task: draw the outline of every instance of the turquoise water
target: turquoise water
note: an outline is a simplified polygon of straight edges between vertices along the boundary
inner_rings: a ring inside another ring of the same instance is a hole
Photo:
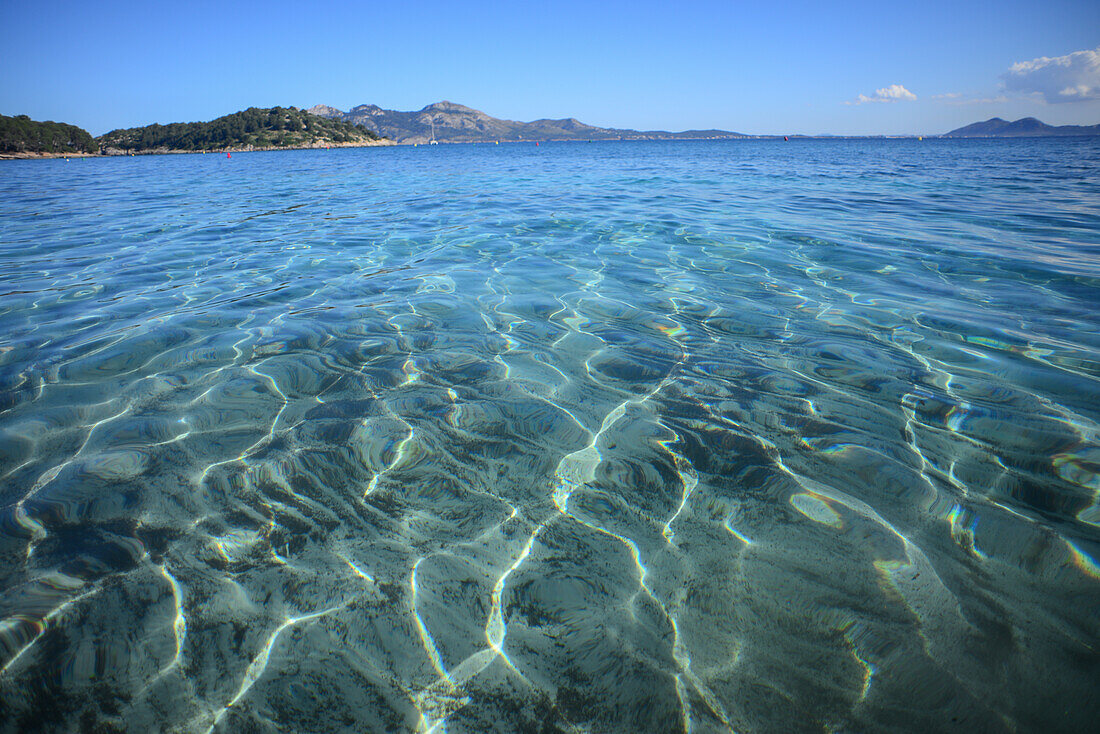
[[[0,165],[0,731],[673,731],[1087,731],[1100,713],[1100,140],[1056,141],[748,141],[460,146],[12,162]]]

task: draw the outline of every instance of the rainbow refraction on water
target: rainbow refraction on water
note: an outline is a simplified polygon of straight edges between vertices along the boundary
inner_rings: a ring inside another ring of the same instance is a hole
[[[674,142],[464,146],[6,162],[0,167],[0,731],[561,731],[565,732],[1088,731],[1100,712],[1100,141],[1057,140],[678,141]]]

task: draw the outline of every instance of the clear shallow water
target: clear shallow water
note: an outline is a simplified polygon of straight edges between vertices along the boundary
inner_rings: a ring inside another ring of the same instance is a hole
[[[4,163],[0,184],[0,730],[355,731],[965,731],[1087,730],[1099,712],[1100,566],[1100,145],[1095,141],[736,142],[407,148]]]

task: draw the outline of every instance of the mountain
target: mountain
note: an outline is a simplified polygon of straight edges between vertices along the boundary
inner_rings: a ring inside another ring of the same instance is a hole
[[[29,154],[50,154],[93,153],[98,151],[98,147],[89,133],[81,128],[65,123],[32,121],[26,114],[12,117],[0,115],[0,153],[8,153],[20,155]]]
[[[1100,125],[1084,126],[1073,125],[1059,126],[1048,125],[1032,117],[1024,118],[1011,122],[996,117],[982,122],[977,122],[947,133],[942,137],[1044,137],[1067,136],[1093,136],[1100,135]]]
[[[108,153],[297,148],[338,147],[384,144],[378,134],[348,122],[315,115],[295,108],[274,107],[269,109],[251,108],[206,122],[159,124],[112,131],[96,139],[99,148]]]
[[[645,131],[605,128],[588,125],[573,118],[559,119],[541,119],[530,122],[520,122],[495,118],[483,112],[452,102],[444,101],[429,105],[417,111],[403,111],[387,110],[371,104],[359,105],[346,112],[326,105],[317,105],[306,111],[320,116],[355,123],[399,143],[428,143],[432,138],[434,125],[434,138],[441,142],[467,142],[573,140],[645,140],[687,138],[736,138],[751,137],[739,133],[717,130],[694,130],[674,133],[665,131]]]

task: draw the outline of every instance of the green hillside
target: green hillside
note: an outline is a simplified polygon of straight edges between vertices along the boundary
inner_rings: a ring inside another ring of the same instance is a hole
[[[96,139],[98,146],[106,150],[112,148],[128,151],[180,150],[187,151],[248,148],[271,148],[366,144],[379,141],[381,137],[363,127],[342,121],[326,119],[295,108],[274,107],[269,109],[251,108],[206,122],[159,124],[112,131]]]
[[[27,115],[9,116],[0,115],[0,153],[90,153],[97,152],[99,147],[88,132],[73,125],[49,121],[41,122],[31,120]]]

